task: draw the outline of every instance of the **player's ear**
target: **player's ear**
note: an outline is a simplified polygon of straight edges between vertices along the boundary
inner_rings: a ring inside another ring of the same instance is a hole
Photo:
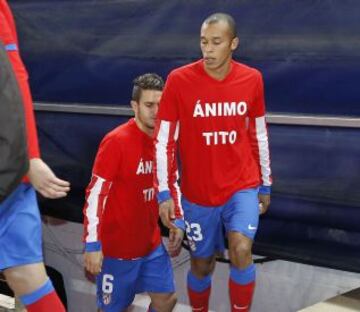
[[[137,111],[138,107],[138,102],[137,101],[131,100],[131,106],[135,113]]]
[[[240,38],[236,37],[232,39],[231,44],[231,50],[234,51],[238,48],[239,44],[239,39]]]

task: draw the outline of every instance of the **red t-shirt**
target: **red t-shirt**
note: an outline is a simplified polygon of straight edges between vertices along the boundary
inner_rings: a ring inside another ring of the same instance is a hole
[[[224,204],[236,191],[262,185],[271,186],[270,166],[267,131],[266,127],[263,82],[260,72],[245,65],[232,61],[230,73],[221,81],[215,80],[205,72],[203,60],[173,70],[169,76],[161,99],[156,130],[156,167],[158,192],[165,192],[167,185],[168,167],[163,163],[172,157],[177,139],[181,166],[181,190],[183,194],[189,201],[206,206],[215,206]],[[168,152],[165,157],[161,151]]]
[[[158,223],[159,216],[153,181],[153,139],[139,129],[133,118],[125,124],[118,127],[105,136],[100,145],[93,168],[93,176],[86,192],[86,203],[84,209],[85,242],[89,244],[100,241],[104,256],[126,259],[131,259],[145,256],[151,252],[160,244],[161,238]]]

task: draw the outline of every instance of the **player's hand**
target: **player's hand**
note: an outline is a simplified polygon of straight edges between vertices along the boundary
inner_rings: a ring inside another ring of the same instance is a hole
[[[60,179],[56,177],[56,176],[46,163],[39,158],[34,158],[30,160],[30,168],[28,174],[31,183],[36,190],[44,197],[53,199],[58,198],[65,197],[70,189],[70,183],[66,181]]]
[[[169,232],[169,237],[168,250],[169,254],[171,257],[175,257],[178,256],[181,250],[181,244],[183,240],[184,235],[184,231],[182,229],[175,227],[177,228],[171,228]]]
[[[170,229],[174,229],[178,228],[171,222],[174,220],[175,220],[175,205],[173,199],[170,199],[163,202],[159,205],[159,215],[164,226],[165,226]]]
[[[84,263],[86,270],[90,272],[91,274],[96,275],[100,273],[101,271],[103,259],[103,255],[102,251],[96,251],[94,252],[85,252],[84,255]]]
[[[260,214],[264,214],[267,211],[270,204],[270,194],[260,194],[258,195],[259,199],[259,208]]]

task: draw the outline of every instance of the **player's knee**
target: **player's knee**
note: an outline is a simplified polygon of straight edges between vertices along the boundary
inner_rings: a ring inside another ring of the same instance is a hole
[[[4,271],[5,277],[9,285],[12,289],[18,296],[24,294],[29,293],[37,289],[45,283],[48,278],[46,274],[45,269],[41,265],[43,264],[35,264],[33,265],[26,265],[8,269]]]
[[[16,269],[9,269],[4,271],[4,274],[7,281],[10,285],[15,284],[22,283],[26,282],[26,275],[22,274],[23,273]]]
[[[156,312],[171,312],[175,306],[177,302],[177,298],[176,293],[171,293],[166,296],[167,297],[162,296],[161,298],[155,299],[153,297],[151,305]]]
[[[192,259],[191,260],[191,270],[194,275],[199,278],[203,278],[207,276],[213,272],[215,267],[215,260],[214,258],[204,259],[198,259],[194,258]]]
[[[248,262],[251,258],[251,254],[252,244],[247,241],[243,240],[239,240],[236,244],[232,244],[229,250],[229,254],[230,260],[233,264],[237,265],[238,263],[240,266],[242,262]]]
[[[177,297],[175,293],[173,293],[166,301],[166,305],[170,312],[171,311],[172,311],[175,306],[177,302]]]

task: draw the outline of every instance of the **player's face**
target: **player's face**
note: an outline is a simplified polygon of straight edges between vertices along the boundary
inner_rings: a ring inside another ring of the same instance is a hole
[[[139,122],[144,129],[152,131],[154,128],[160,100],[162,92],[157,90],[142,90],[140,98],[138,102],[133,101],[133,107],[137,121]]]
[[[201,28],[200,46],[203,56],[205,68],[210,71],[218,70],[229,64],[232,58],[232,52],[237,48],[238,44],[238,37],[233,38],[230,30],[228,24],[224,21],[217,21],[219,22],[208,24],[203,24]]]

